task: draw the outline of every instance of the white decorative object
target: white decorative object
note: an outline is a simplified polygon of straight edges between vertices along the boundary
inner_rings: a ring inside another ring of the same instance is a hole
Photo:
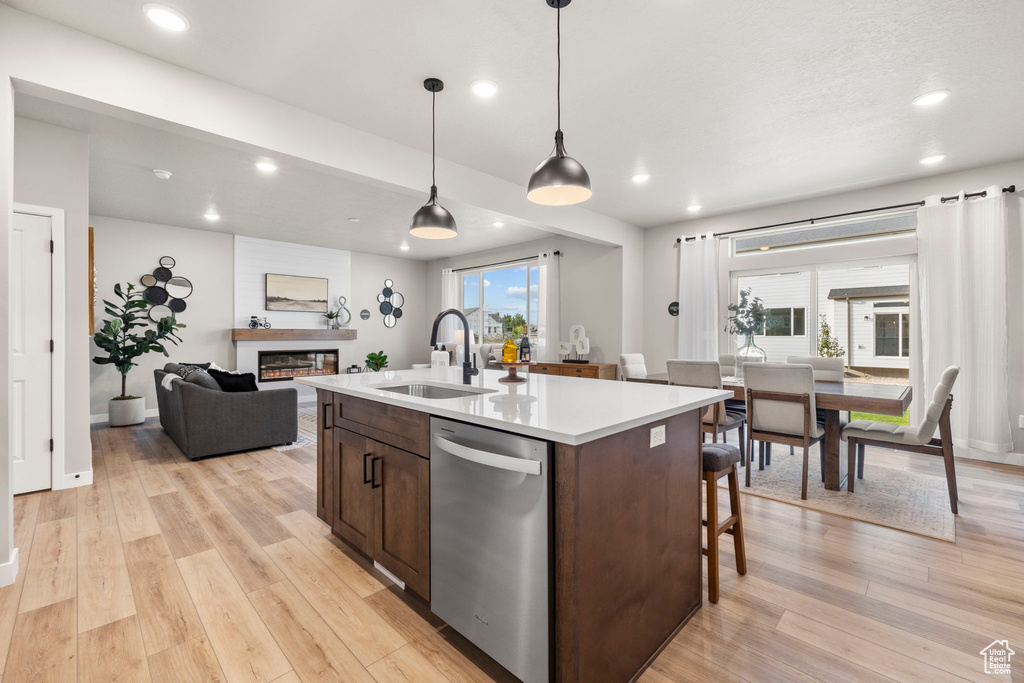
[[[570,327],[569,342],[559,342],[560,351],[561,355],[566,356],[575,351],[578,358],[586,355],[590,353],[590,341],[586,334],[584,326],[577,324]]]
[[[566,356],[572,353],[572,345],[568,342],[563,341],[559,343],[559,355]]]

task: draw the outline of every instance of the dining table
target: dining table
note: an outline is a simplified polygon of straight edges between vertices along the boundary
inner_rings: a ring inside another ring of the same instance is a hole
[[[901,416],[905,414],[912,400],[911,386],[855,382],[837,382],[815,381],[815,407],[824,414],[824,437],[821,444],[824,454],[824,487],[829,490],[841,490],[847,483],[847,458],[840,456],[841,431],[842,427],[840,416],[841,412],[855,412],[893,416]],[[736,400],[745,401],[745,391],[742,378],[723,375],[723,389],[732,390]],[[626,381],[655,384],[670,384],[667,372],[628,377]]]

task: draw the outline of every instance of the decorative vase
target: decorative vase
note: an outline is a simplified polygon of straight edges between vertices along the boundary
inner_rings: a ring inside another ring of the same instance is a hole
[[[115,398],[108,401],[108,424],[113,427],[140,424],[145,421],[145,401],[144,397],[130,397],[122,399]]]
[[[738,378],[743,378],[743,363],[763,363],[767,362],[766,352],[755,344],[753,335],[747,335],[744,345],[736,351],[735,360],[735,373]]]

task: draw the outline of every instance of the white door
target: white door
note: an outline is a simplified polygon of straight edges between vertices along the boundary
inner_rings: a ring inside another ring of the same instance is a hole
[[[10,322],[10,339],[12,354],[12,382],[11,422],[13,441],[13,482],[14,494],[51,488],[51,440],[52,436],[51,395],[52,389],[51,316],[51,217],[15,213],[11,239]]]

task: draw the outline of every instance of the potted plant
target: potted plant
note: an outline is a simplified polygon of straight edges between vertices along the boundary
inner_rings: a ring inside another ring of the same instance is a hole
[[[128,372],[137,365],[136,359],[151,351],[158,351],[168,356],[164,343],[169,342],[177,345],[181,340],[177,335],[177,330],[185,327],[172,316],[164,317],[154,325],[144,313],[149,304],[144,298],[142,291],[136,291],[134,286],[129,283],[126,291],[119,283],[114,285],[114,293],[122,300],[118,305],[104,299],[104,310],[111,318],[103,321],[102,327],[93,335],[93,342],[107,355],[94,357],[93,362],[100,365],[113,364],[121,376],[121,394],[108,402],[109,422],[110,426],[124,426],[142,423],[145,418],[145,398],[127,395],[126,383]]]
[[[387,367],[388,365],[388,356],[382,351],[377,352],[372,352],[366,355],[366,367],[368,370],[376,372]]]
[[[322,315],[328,320],[328,329],[334,330],[340,328],[339,318],[342,310],[340,308],[336,310],[329,310]]]
[[[766,352],[756,345],[753,337],[757,334],[764,334],[775,325],[769,319],[767,310],[759,297],[751,297],[751,290],[745,289],[739,292],[739,301],[735,304],[730,304],[727,308],[733,314],[728,317],[729,324],[725,330],[732,335],[739,335],[745,338],[744,344],[736,351],[736,375],[742,378],[742,368],[744,363],[760,362],[767,362]]]

